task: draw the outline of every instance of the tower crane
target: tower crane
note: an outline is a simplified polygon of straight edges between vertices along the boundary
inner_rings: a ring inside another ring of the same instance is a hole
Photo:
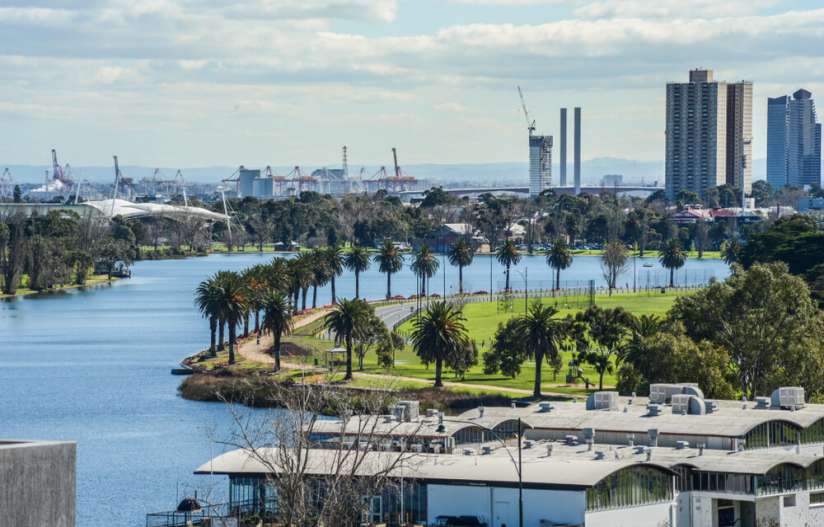
[[[530,137],[532,136],[536,128],[535,124],[535,120],[530,120],[524,96],[520,86],[517,87],[521,102],[522,107],[526,121],[527,125],[528,132]]]

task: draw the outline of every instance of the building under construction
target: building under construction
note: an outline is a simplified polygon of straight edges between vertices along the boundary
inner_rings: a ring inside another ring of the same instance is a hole
[[[277,175],[269,165],[264,169],[250,169],[241,165],[231,177],[223,180],[224,183],[234,183],[237,198],[254,197],[260,199],[283,199],[291,197],[298,197],[301,193],[310,191],[337,196],[341,196],[350,193],[372,193],[383,190],[391,194],[416,189],[417,179],[406,174],[398,163],[397,150],[392,148],[394,171],[390,174],[384,166],[370,176],[365,168],[361,168],[356,178],[350,176],[347,147],[343,146],[343,167],[330,169],[325,167],[315,170],[308,174],[299,166],[294,166],[286,175]]]

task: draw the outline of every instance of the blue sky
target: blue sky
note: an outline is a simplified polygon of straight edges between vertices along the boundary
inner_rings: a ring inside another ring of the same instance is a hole
[[[73,165],[107,164],[115,152],[127,164],[167,166],[334,164],[344,143],[349,147],[351,164],[390,164],[392,146],[398,147],[402,163],[458,163],[516,161],[526,159],[525,126],[516,89],[521,84],[540,133],[557,134],[559,106],[584,107],[583,158],[610,156],[644,160],[661,160],[664,146],[664,85],[669,80],[684,80],[691,67],[712,67],[720,79],[754,81],[754,154],[765,157],[766,98],[805,87],[816,95],[824,89],[824,7],[813,1],[735,0],[293,0],[3,0],[0,11],[0,164],[46,163],[52,146]]]

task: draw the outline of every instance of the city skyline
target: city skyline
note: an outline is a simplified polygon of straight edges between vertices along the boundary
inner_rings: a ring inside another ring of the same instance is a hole
[[[0,148],[0,164],[38,164],[53,146],[73,165],[104,165],[113,152],[135,164],[169,166],[297,164],[326,163],[337,158],[341,144],[350,145],[353,164],[385,164],[390,148],[397,145],[402,163],[488,163],[524,160],[528,154],[515,85],[523,85],[540,134],[559,135],[558,108],[586,106],[588,126],[583,130],[583,160],[610,156],[656,162],[664,159],[664,97],[659,86],[698,66],[713,68],[720,78],[753,80],[753,158],[766,158],[767,98],[804,88],[816,93],[824,89],[822,61],[814,52],[824,41],[818,33],[824,14],[812,1],[727,2],[723,7],[707,1],[659,2],[653,10],[638,2],[507,0],[400,1],[324,0],[268,2],[243,1],[227,9],[212,3],[196,8],[190,2],[22,2],[13,0],[0,9],[0,34],[8,44],[0,56],[4,69],[2,115],[8,132]]]

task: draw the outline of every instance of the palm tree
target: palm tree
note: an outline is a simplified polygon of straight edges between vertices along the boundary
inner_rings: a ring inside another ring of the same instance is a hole
[[[512,265],[516,265],[520,262],[521,257],[516,246],[512,240],[507,239],[504,244],[499,249],[497,253],[497,258],[498,262],[506,267],[506,274],[505,291],[510,291],[510,269]]]
[[[464,322],[466,320],[460,308],[440,300],[430,305],[422,315],[414,321],[411,339],[414,351],[425,364],[435,362],[435,388],[442,387],[442,370],[444,361],[464,350],[469,344],[469,340]]]
[[[546,256],[547,263],[551,268],[555,270],[555,289],[556,291],[560,289],[560,274],[561,270],[569,268],[571,266],[573,258],[572,254],[566,242],[563,238],[559,237],[553,243],[551,248]]]
[[[732,265],[734,263],[739,263],[742,249],[740,242],[736,239],[731,239],[723,245],[721,252],[724,260],[728,265]]]
[[[447,254],[450,264],[459,268],[459,294],[463,295],[463,268],[471,265],[474,257],[474,249],[470,243],[465,238],[461,238],[449,248]]]
[[[312,308],[317,308],[317,293],[318,287],[322,287],[330,281],[331,273],[328,264],[326,255],[324,251],[320,249],[314,249],[311,253],[310,263],[312,294]]]
[[[391,240],[386,240],[379,252],[374,258],[379,265],[379,272],[387,274],[387,288],[386,299],[391,298],[391,275],[400,271],[403,265],[403,256]]]
[[[305,252],[299,255],[290,261],[293,281],[294,306],[297,308],[299,294],[302,300],[302,310],[306,310],[307,306],[307,297],[309,288],[312,284],[314,263],[311,253]]]
[[[674,274],[675,270],[683,267],[687,258],[687,254],[682,249],[680,243],[677,239],[673,238],[667,242],[659,257],[661,265],[670,270],[670,281],[669,286],[674,288]]]
[[[414,273],[421,281],[421,287],[420,292],[421,296],[427,296],[427,283],[431,277],[435,275],[439,267],[439,263],[433,252],[424,243],[415,255],[415,257],[410,267]]]
[[[359,277],[361,272],[365,272],[370,266],[370,258],[366,248],[358,246],[353,246],[350,252],[344,256],[343,263],[347,269],[354,272],[355,276],[355,299],[359,298]]]
[[[264,314],[263,319],[263,327],[272,333],[273,339],[273,353],[275,362],[274,371],[279,371],[281,367],[281,341],[282,337],[289,334],[292,329],[292,315],[288,300],[284,294],[275,290],[268,290],[261,301]]]
[[[326,249],[325,252],[326,266],[329,274],[331,287],[331,294],[332,304],[337,304],[336,291],[336,277],[341,275],[343,271],[343,261],[341,249],[335,245]]]
[[[221,319],[225,321],[227,325],[229,334],[229,363],[230,365],[235,363],[236,330],[247,308],[246,306],[248,290],[240,274],[229,271],[223,271],[216,274],[219,290],[217,301],[218,310]]]
[[[369,306],[364,300],[356,299],[343,299],[334,310],[327,314],[324,319],[324,328],[334,334],[336,345],[344,345],[346,349],[346,372],[344,380],[352,380],[352,360],[353,342],[364,330],[369,318]]]
[[[534,302],[525,314],[519,317],[515,323],[518,331],[522,336],[526,354],[535,361],[535,371],[533,391],[534,397],[541,397],[542,369],[544,358],[550,363],[560,355],[562,343],[567,337],[567,331],[568,323],[561,319],[555,318],[558,310],[548,305],[544,305],[539,302]]]
[[[196,289],[195,294],[195,303],[202,315],[209,320],[210,332],[210,346],[209,351],[210,355],[214,357],[217,351],[216,344],[219,315],[219,306],[220,290],[217,275],[201,282]]]

